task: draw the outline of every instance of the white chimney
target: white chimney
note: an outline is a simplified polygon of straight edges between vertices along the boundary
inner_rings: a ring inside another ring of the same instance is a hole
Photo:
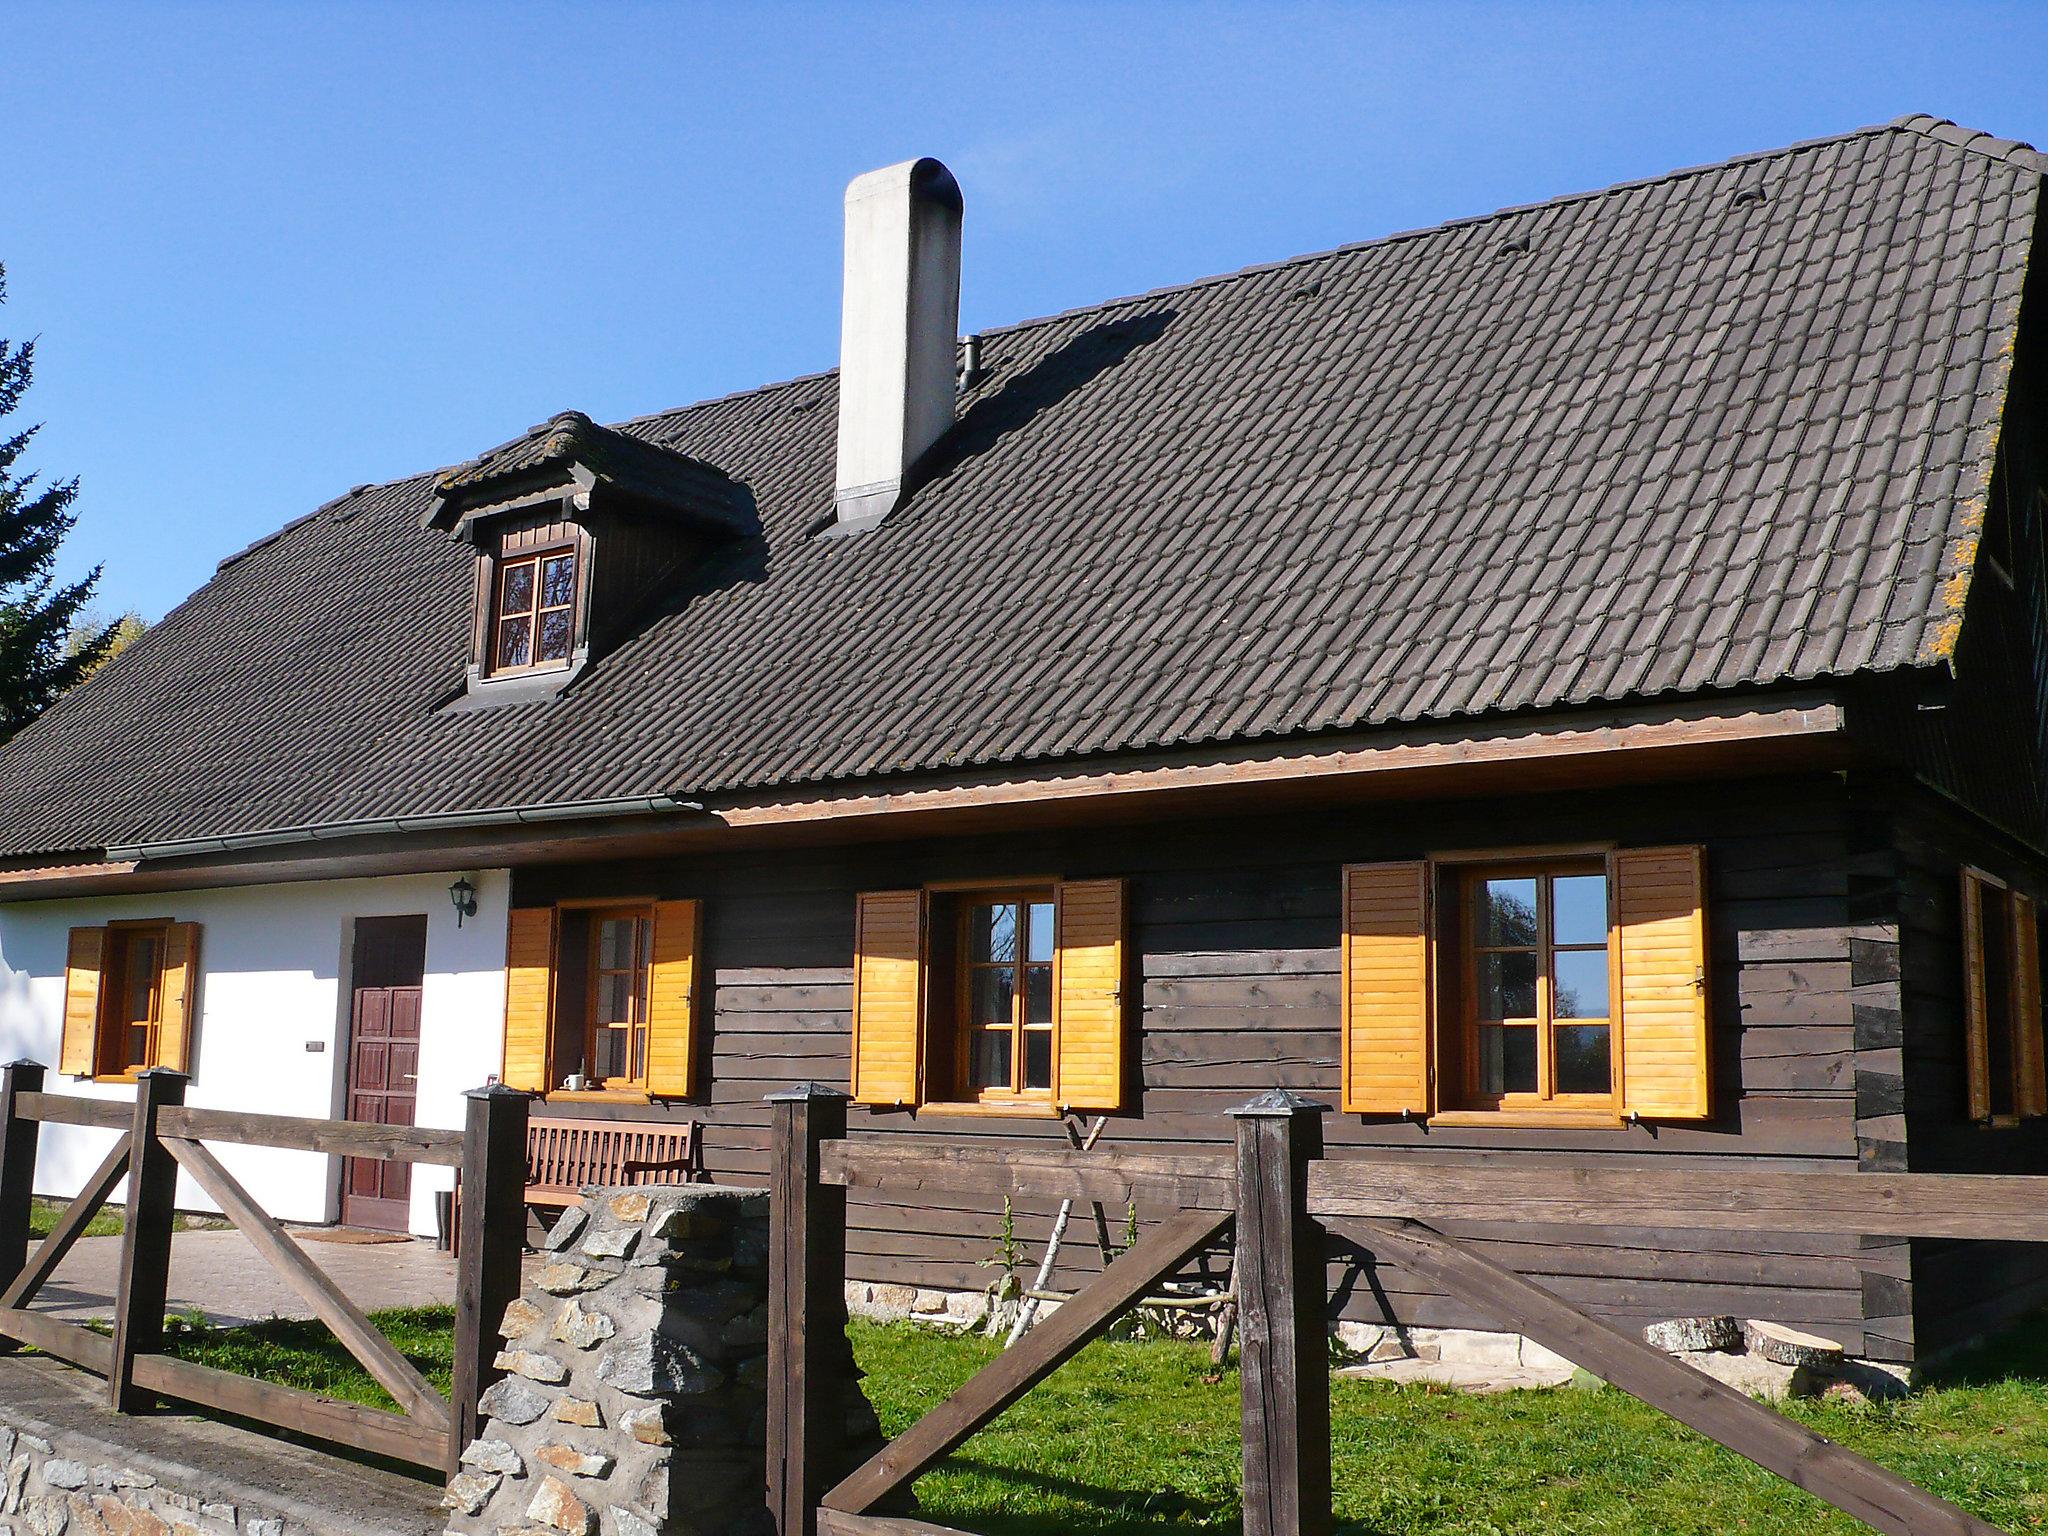
[[[845,250],[835,520],[839,532],[871,526],[895,508],[919,459],[954,421],[962,207],[960,188],[944,164],[928,157],[869,172],[849,183],[845,200]]]

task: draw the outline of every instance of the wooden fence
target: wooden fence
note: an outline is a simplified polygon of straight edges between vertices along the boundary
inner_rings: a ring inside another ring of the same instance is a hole
[[[1105,1330],[1157,1281],[1235,1231],[1245,1536],[1325,1536],[1332,1529],[1325,1250],[1333,1230],[1880,1531],[1903,1536],[1997,1536],[1995,1527],[1555,1296],[1430,1224],[1464,1218],[1630,1228],[1651,1226],[2048,1241],[2048,1176],[1442,1168],[1396,1159],[1322,1160],[1321,1105],[1278,1091],[1234,1111],[1236,1155],[1012,1149],[935,1142],[847,1140],[844,1096],[809,1084],[773,1098],[769,1499],[782,1536],[961,1536],[901,1512],[914,1480]],[[927,1191],[1010,1194],[1119,1203],[1144,1199],[1176,1210],[1035,1329],[879,1451],[855,1465],[841,1436],[849,1357],[843,1347],[846,1189],[872,1190],[908,1204]]]
[[[524,1228],[526,1095],[503,1087],[471,1092],[463,1132],[210,1110],[184,1106],[185,1075],[156,1069],[138,1076],[133,1103],[44,1093],[42,1065],[18,1061],[0,1070],[0,1342],[30,1345],[107,1378],[110,1405],[124,1413],[146,1412],[160,1397],[219,1410],[271,1426],[450,1473],[476,1431],[478,1398],[494,1377],[498,1319],[518,1291]],[[445,1399],[379,1332],[207,1147],[212,1141],[456,1167],[462,1190],[452,1393]],[[374,1409],[200,1365],[162,1352],[178,1169],[182,1167],[399,1405],[397,1412]],[[125,1176],[127,1199],[111,1337],[29,1309],[29,1304]],[[116,1131],[116,1142],[42,1243],[30,1252],[30,1221],[39,1126],[55,1121]]]

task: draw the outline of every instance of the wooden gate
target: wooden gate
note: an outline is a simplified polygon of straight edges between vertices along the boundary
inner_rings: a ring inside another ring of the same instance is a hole
[[[467,1127],[462,1132],[185,1108],[185,1075],[156,1069],[138,1076],[134,1104],[42,1092],[43,1066],[19,1061],[0,1071],[0,1341],[33,1346],[107,1379],[111,1405],[120,1412],[145,1412],[159,1397],[209,1407],[269,1425],[452,1474],[476,1429],[478,1397],[493,1378],[497,1321],[520,1286],[526,1095],[498,1087],[469,1094]],[[452,1393],[445,1399],[419,1374],[210,1151],[208,1141],[262,1145],[384,1161],[457,1167],[464,1189]],[[184,1361],[162,1352],[177,1174],[182,1167],[399,1405],[398,1413],[370,1408]],[[127,1202],[112,1337],[28,1309],[30,1303],[125,1175]],[[58,1122],[115,1130],[118,1138],[47,1237],[30,1253],[29,1228],[39,1127]]]
[[[844,1095],[809,1084],[773,1099],[769,1445],[770,1502],[781,1536],[962,1536],[896,1512],[913,1481],[1108,1327],[1154,1283],[1235,1227],[1245,1536],[1327,1536],[1332,1527],[1325,1255],[1331,1228],[1883,1533],[1899,1536],[1997,1536],[1997,1528],[1555,1296],[1432,1226],[1433,1221],[1502,1219],[1615,1227],[1687,1227],[2048,1241],[2048,1178],[2033,1176],[1445,1168],[1395,1158],[1322,1160],[1321,1105],[1281,1090],[1234,1111],[1236,1156],[997,1148],[901,1137],[848,1141]],[[912,1203],[921,1191],[1022,1195],[1122,1203],[1143,1197],[1176,1210],[1038,1328],[858,1466],[841,1438],[850,1358],[844,1347],[846,1189],[872,1189]]]

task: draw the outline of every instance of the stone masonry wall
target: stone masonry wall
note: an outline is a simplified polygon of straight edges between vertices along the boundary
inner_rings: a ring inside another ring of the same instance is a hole
[[[449,1536],[750,1536],[768,1531],[765,1438],[769,1196],[762,1190],[692,1185],[585,1191],[583,1207],[568,1210],[547,1238],[547,1259],[529,1289],[506,1309],[497,1364],[506,1374],[480,1399],[485,1421],[448,1490]],[[848,1407],[866,1416],[849,1427],[879,1437],[864,1399]]]
[[[0,1467],[5,1467],[5,1492],[0,1497],[0,1530],[25,1536],[283,1536],[302,1527],[279,1518],[243,1510],[233,1502],[169,1484],[135,1467],[74,1458],[41,1435],[0,1423]]]

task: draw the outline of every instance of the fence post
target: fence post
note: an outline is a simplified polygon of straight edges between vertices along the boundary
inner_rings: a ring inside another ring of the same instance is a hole
[[[1322,1154],[1322,1116],[1331,1107],[1276,1089],[1235,1109],[1237,1162],[1237,1277],[1243,1459],[1243,1536],[1327,1536],[1332,1527],[1325,1233],[1307,1212],[1308,1165]]]
[[[0,1069],[0,1291],[12,1283],[25,1265],[29,1246],[31,1214],[40,1125],[21,1113],[20,1096],[43,1091],[45,1067],[31,1060],[17,1060]],[[0,1352],[13,1347],[0,1340]]]
[[[141,1413],[156,1405],[154,1394],[133,1384],[134,1360],[161,1351],[177,1179],[177,1162],[156,1136],[160,1110],[183,1105],[188,1078],[185,1073],[151,1067],[137,1076],[129,1155],[128,1197],[123,1230],[108,1383],[109,1402],[118,1413]]]
[[[846,1358],[845,1248],[846,1190],[819,1181],[821,1143],[846,1135],[848,1096],[839,1090],[807,1082],[767,1098],[772,1107],[769,1336],[767,1435],[769,1502],[778,1536],[815,1536],[818,1502],[844,1469],[846,1394],[853,1384],[842,1369]]]
[[[458,1185],[458,1248],[455,1333],[451,1385],[448,1472],[453,1476],[462,1452],[475,1437],[479,1422],[478,1400],[499,1374],[492,1364],[500,1346],[498,1331],[506,1307],[520,1294],[526,1221],[525,1193],[528,1096],[519,1090],[498,1084],[469,1091]]]

